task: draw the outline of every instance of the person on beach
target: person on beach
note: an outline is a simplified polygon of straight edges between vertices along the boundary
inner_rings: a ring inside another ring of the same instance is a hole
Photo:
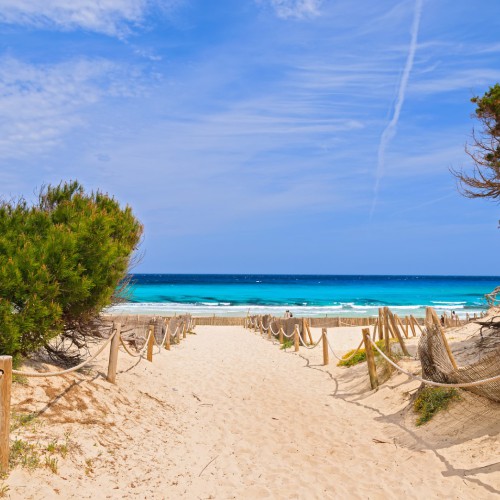
[[[290,313],[289,310],[286,310],[284,316],[285,319],[288,319],[290,317]]]

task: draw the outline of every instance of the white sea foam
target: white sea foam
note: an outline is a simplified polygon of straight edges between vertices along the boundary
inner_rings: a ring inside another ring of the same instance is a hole
[[[168,316],[176,314],[190,313],[196,316],[211,316],[215,314],[222,316],[235,316],[242,317],[248,314],[269,314],[280,317],[289,309],[295,316],[320,317],[336,317],[377,316],[379,305],[364,305],[352,303],[333,304],[324,306],[316,305],[295,305],[291,304],[275,305],[258,305],[246,304],[232,305],[227,302],[181,303],[173,302],[158,303],[153,302],[145,303],[124,303],[109,308],[106,312],[117,314],[154,314]],[[389,309],[397,311],[400,316],[413,314],[420,317],[425,315],[425,305],[388,305]],[[438,313],[456,311],[461,317],[465,316],[465,305],[456,303],[452,305],[442,304],[431,304]],[[479,306],[474,308],[466,308],[469,315],[478,314],[485,309]]]
[[[464,301],[431,301],[432,304],[451,305],[455,305],[466,304],[466,302]]]

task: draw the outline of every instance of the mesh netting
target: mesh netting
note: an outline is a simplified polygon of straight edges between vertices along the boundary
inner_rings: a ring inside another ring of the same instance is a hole
[[[445,345],[438,327],[434,326],[426,329],[420,339],[418,349],[420,359],[422,367],[422,378],[444,383],[467,383],[490,378],[500,374],[500,347],[497,347],[480,360],[464,366],[454,369],[448,356]],[[495,381],[468,388],[466,389],[494,401],[500,402],[500,381]]]

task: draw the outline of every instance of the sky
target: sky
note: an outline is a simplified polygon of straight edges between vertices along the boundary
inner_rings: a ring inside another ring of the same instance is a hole
[[[463,149],[476,125],[471,97],[482,94],[500,80],[500,2],[496,0],[359,0],[43,0],[0,0],[0,198],[31,197],[43,185],[77,178],[89,191],[99,189],[130,205],[144,226],[140,263],[132,271],[156,273],[430,274],[500,275],[497,255],[499,207],[491,201],[464,199],[449,168],[470,170],[471,164]]]

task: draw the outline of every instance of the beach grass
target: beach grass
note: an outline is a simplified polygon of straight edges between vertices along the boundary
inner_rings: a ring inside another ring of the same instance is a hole
[[[285,350],[293,347],[294,345],[294,340],[292,339],[287,339],[285,340],[284,340],[280,347],[280,349]]]
[[[460,399],[460,395],[457,389],[453,388],[448,389],[439,387],[426,387],[418,393],[413,405],[415,412],[420,416],[417,418],[416,425],[418,426],[422,425],[432,419],[433,416],[440,411],[446,409],[449,405],[451,401]]]
[[[337,364],[337,366],[343,366],[348,367],[353,366],[366,361],[366,352],[365,348],[360,348],[356,353],[355,349],[351,350],[345,354],[342,358]],[[383,351],[385,351],[385,347],[384,340],[377,340],[376,345]],[[377,350],[373,347],[371,347],[376,357],[379,355]],[[393,342],[393,339],[390,340]]]

